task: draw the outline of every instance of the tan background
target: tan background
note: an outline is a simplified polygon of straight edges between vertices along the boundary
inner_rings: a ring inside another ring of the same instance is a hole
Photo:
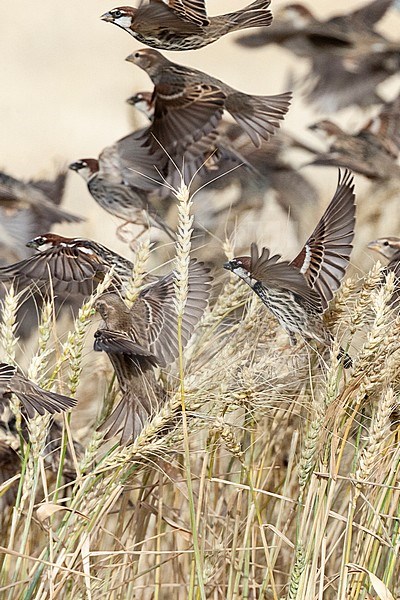
[[[0,45],[1,77],[0,113],[2,122],[0,141],[0,167],[18,178],[51,175],[58,164],[65,164],[82,157],[96,156],[104,147],[132,130],[133,110],[123,101],[136,90],[152,89],[147,75],[123,59],[140,45],[125,32],[99,19],[101,14],[116,5],[107,0],[42,0],[34,2],[30,0],[2,0],[2,9]],[[259,93],[277,93],[286,89],[290,68],[296,76],[304,70],[304,64],[289,53],[273,46],[255,51],[246,51],[233,43],[234,34],[196,52],[168,53],[170,59],[205,70],[243,91]],[[59,226],[57,232],[92,237],[128,255],[130,250],[115,239],[114,229],[121,222],[97,208],[79,177],[71,172],[68,183],[67,207],[88,219],[81,227]],[[289,130],[301,135],[308,123],[316,119],[317,114],[306,108],[297,94],[285,124]],[[340,1],[333,3],[327,0],[306,3],[317,15],[326,16],[363,5],[363,1]],[[322,191],[331,190],[337,177],[334,170],[307,168],[306,172]],[[212,15],[245,6],[249,2],[211,0],[207,4]],[[393,11],[383,22],[384,29],[397,30],[400,20]],[[344,112],[345,122],[357,124],[360,116],[356,110]],[[285,3],[272,1],[272,11]],[[330,198],[322,195],[321,201],[324,205]]]

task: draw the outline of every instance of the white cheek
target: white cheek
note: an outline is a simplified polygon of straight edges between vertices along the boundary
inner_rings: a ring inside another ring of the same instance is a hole
[[[119,26],[123,28],[128,28],[131,26],[132,22],[132,18],[128,16],[124,16],[115,20],[114,23]]]
[[[38,249],[42,252],[44,252],[52,248],[53,248],[53,244],[48,242],[48,243],[43,244],[38,247]]]

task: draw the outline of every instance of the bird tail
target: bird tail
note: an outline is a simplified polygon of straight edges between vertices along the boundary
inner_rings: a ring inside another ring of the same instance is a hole
[[[121,444],[126,444],[133,441],[140,433],[151,415],[156,411],[158,404],[155,394],[150,390],[146,393],[137,393],[134,389],[130,388],[124,394],[121,400],[112,412],[98,428],[97,430],[105,433],[104,438],[109,439],[120,433],[121,435],[120,440]]]
[[[268,8],[270,4],[270,0],[257,0],[241,10],[226,14],[224,16],[229,23],[229,30],[232,31],[255,27],[268,26],[271,24],[273,17],[271,12]]]
[[[271,135],[273,135],[280,126],[280,121],[282,121],[288,110],[292,96],[291,92],[287,92],[282,94],[271,96],[253,96],[236,91],[229,94],[225,103],[226,110],[228,110],[237,122],[246,132],[256,147],[261,147],[261,138],[268,141]]]

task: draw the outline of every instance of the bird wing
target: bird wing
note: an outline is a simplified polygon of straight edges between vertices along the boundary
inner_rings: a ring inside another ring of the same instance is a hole
[[[174,361],[179,356],[178,335],[178,323],[175,302],[176,295],[175,290],[175,274],[172,272],[144,290],[137,301],[145,305],[147,312],[147,334],[150,347],[159,360],[161,367]],[[182,349],[186,346],[203,314],[210,295],[212,278],[209,273],[209,269],[194,259],[189,263],[188,292],[181,327],[181,335]],[[137,310],[134,305],[132,310]]]
[[[297,267],[287,261],[280,261],[280,255],[270,256],[270,252],[267,248],[263,248],[259,256],[257,246],[254,242],[251,246],[251,276],[259,281],[267,288],[272,288],[288,290],[302,299],[311,308],[317,312],[322,312],[322,306],[320,294],[309,286],[304,276]]]
[[[367,29],[372,29],[374,25],[380,21],[391,6],[393,4],[393,0],[373,0],[373,1],[352,12],[349,16],[350,17],[363,24]]]
[[[18,285],[22,287],[33,286],[39,289],[49,289],[51,285],[56,293],[64,292],[90,295],[95,287],[103,278],[108,269],[94,254],[80,251],[79,247],[59,246],[50,248],[27,259],[0,269],[0,281],[8,281],[15,280]]]
[[[181,147],[185,148],[187,144],[200,139],[203,135],[207,135],[216,128],[222,117],[226,95],[217,86],[207,83],[185,81],[185,71],[180,72],[179,65],[169,68],[174,70],[174,81],[159,83],[154,87],[155,107],[154,120],[148,131],[155,139],[152,145],[156,150],[161,145],[168,150],[172,147]]]
[[[151,351],[146,349],[135,341],[128,333],[119,332],[103,329],[98,329],[94,335],[94,351],[104,351],[108,353],[121,354],[148,358],[153,366],[158,366],[158,361]]]
[[[204,0],[167,0],[168,6],[182,19],[193,23],[198,26],[205,26],[209,25],[209,20],[208,18]]]
[[[291,263],[303,274],[310,287],[318,291],[321,297],[323,308],[326,308],[335,291],[339,288],[349,262],[354,234],[355,216],[355,200],[353,174],[347,170],[343,174],[339,171],[337,188],[334,196],[313,232],[300,252]]]
[[[53,414],[62,412],[68,410],[78,404],[75,399],[43,389],[22,375],[18,373],[16,367],[5,363],[0,363],[0,393],[11,392],[15,394],[22,403],[26,411],[29,418],[33,418],[36,412],[43,416],[47,412]]]

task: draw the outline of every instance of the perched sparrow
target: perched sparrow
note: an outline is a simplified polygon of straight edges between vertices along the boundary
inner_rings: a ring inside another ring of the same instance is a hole
[[[323,133],[330,144],[328,152],[318,154],[311,164],[339,166],[349,166],[352,170],[372,179],[384,179],[400,172],[399,168],[395,161],[399,155],[400,145],[400,95],[392,102],[385,104],[377,116],[371,119],[356,134],[348,134],[337,125],[329,120],[324,120],[312,125],[310,129]]]
[[[56,393],[44,390],[21,374],[20,374],[15,366],[4,363],[0,363],[0,396],[4,399],[9,399],[12,393],[15,394],[22,404],[29,418],[35,417],[35,411],[41,415],[43,415],[47,412],[52,414],[66,411],[77,405],[77,401],[75,399]]]
[[[126,222],[137,223],[146,228],[150,224],[164,231],[170,239],[175,240],[174,233],[157,214],[148,197],[149,193],[124,182],[120,172],[116,169],[114,173],[102,169],[101,154],[99,160],[93,159],[81,159],[71,164],[69,168],[79,173],[86,182],[90,193],[98,205],[106,211],[122,219]]]
[[[43,180],[24,182],[16,179],[2,172],[0,176],[0,239],[3,244],[13,249],[15,258],[19,259],[30,256],[25,247],[25,241],[35,236],[41,231],[48,229],[53,223],[68,222],[79,222],[83,220],[59,208],[64,188],[65,178],[65,172],[60,172],[54,181]]]
[[[39,236],[28,243],[28,247],[39,250],[39,253],[27,259],[0,269],[0,281],[14,281],[19,288],[31,287],[45,293],[49,293],[53,290],[58,295],[63,294],[89,296],[113,266],[114,272],[115,286],[123,288],[132,275],[133,263],[98,243],[91,240],[79,238],[67,238],[51,233]]]
[[[153,145],[161,144],[167,151],[175,140],[180,140],[184,145],[198,140],[216,129],[222,117],[223,111],[227,110],[248,134],[255,145],[260,146],[262,138],[268,140],[280,125],[289,107],[291,94],[287,93],[274,96],[252,96],[238,91],[219,80],[200,71],[171,62],[156,50],[144,49],[130,55],[125,59],[145,70],[154,83],[154,120],[147,133],[147,139],[153,140]]]
[[[205,12],[204,0],[197,2],[199,13],[195,15],[196,19],[191,19],[185,11],[182,15],[182,4],[184,11],[186,2],[180,2],[172,1],[167,4],[159,0],[145,0],[140,4],[139,8],[125,7],[116,8],[104,14],[101,18],[106,21],[113,23],[125,30],[140,42],[152,47],[172,51],[191,50],[200,48],[216,41],[225,34],[247,28],[269,26],[272,20],[272,15],[268,8],[271,0],[257,0],[242,10],[215,17],[204,18]],[[175,8],[179,6],[179,13]]]
[[[312,84],[307,93],[308,99],[317,103],[319,108],[325,112],[334,112],[354,103],[363,106],[367,106],[380,100],[375,90],[379,84],[398,71],[400,64],[399,47],[386,39],[374,28],[392,4],[392,0],[374,0],[368,4],[350,13],[333,17],[326,21],[320,21],[302,4],[289,4],[278,11],[270,28],[261,32],[240,37],[238,43],[245,46],[256,47],[272,43],[285,47],[297,55],[311,59]]]
[[[96,308],[105,322],[95,333],[94,350],[107,352],[116,374],[122,393],[122,399],[112,413],[101,426],[101,430],[106,431],[108,437],[122,431],[121,443],[129,442],[138,435],[150,415],[162,401],[163,393],[154,376],[153,367],[158,366],[165,367],[179,356],[177,315],[175,305],[175,280],[174,273],[170,273],[142,291],[130,310],[116,293],[105,294],[96,302]],[[210,293],[212,278],[207,267],[193,259],[189,265],[188,294],[182,321],[181,336],[182,348],[186,346],[207,305]]]
[[[400,285],[399,287],[400,279],[400,238],[390,236],[388,237],[380,238],[369,243],[368,248],[378,252],[390,261],[386,264],[386,271],[394,272],[396,287],[391,300],[391,305],[397,307],[400,303]]]
[[[295,343],[295,332],[307,339],[313,339],[326,346],[331,346],[332,337],[323,323],[322,315],[334,293],[339,288],[349,261],[354,233],[355,215],[355,199],[353,178],[350,172],[346,171],[343,177],[339,174],[338,185],[334,196],[315,229],[298,255],[292,262],[281,261],[279,255],[270,256],[269,249],[263,248],[260,256],[255,242],[251,246],[251,256],[237,257],[226,263],[224,267],[242,278],[261,299],[278,320],[280,324],[290,336],[291,342]],[[341,351],[346,369],[351,363],[350,358]]]

